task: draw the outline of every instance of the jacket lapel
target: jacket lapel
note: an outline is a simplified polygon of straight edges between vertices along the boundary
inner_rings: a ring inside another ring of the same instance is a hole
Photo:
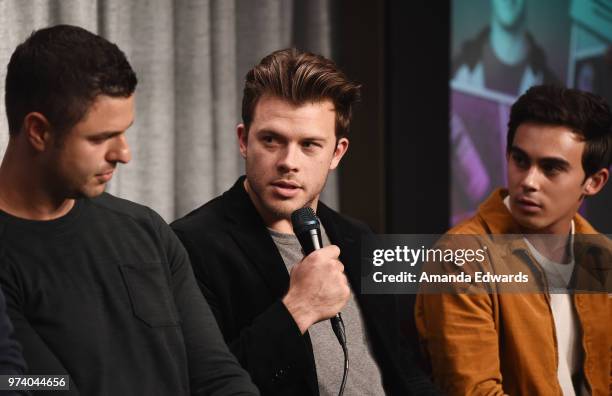
[[[354,292],[359,293],[361,288],[360,261],[360,236],[354,234],[353,230],[344,227],[334,218],[335,216],[331,209],[319,202],[317,215],[321,221],[332,244],[337,245],[340,249],[340,260],[345,266],[345,272]]]
[[[289,285],[289,276],[283,261],[266,227],[245,190],[243,185],[244,177],[241,177],[226,194],[225,216],[230,220],[229,233],[251,263],[257,270],[275,297],[280,298],[286,293]]]
[[[255,267],[275,298],[281,298],[287,292],[289,285],[289,275],[283,260],[263,221],[245,190],[243,185],[245,177],[243,175],[226,194],[225,216],[231,221],[228,232],[253,266]],[[318,385],[314,358],[311,341],[307,331],[303,336],[309,350],[309,371],[305,373],[307,385],[313,395],[318,395]]]

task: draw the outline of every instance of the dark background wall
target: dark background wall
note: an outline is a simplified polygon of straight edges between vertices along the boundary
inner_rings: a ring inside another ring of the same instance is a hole
[[[387,5],[387,96],[388,100],[387,113],[389,124],[387,131],[387,231],[391,233],[442,233],[447,230],[449,217],[449,100],[448,81],[450,62],[449,40],[450,34],[450,3],[446,1],[389,1]]]
[[[356,111],[352,128],[350,149],[340,169],[340,204],[342,212],[365,221],[377,232],[398,233],[442,233],[448,228],[449,208],[448,86],[450,60],[450,1],[395,1],[339,0],[333,2],[333,58],[349,76],[363,84],[363,101]]]
[[[384,232],[386,228],[386,173],[385,152],[386,118],[385,75],[386,56],[385,45],[386,36],[385,27],[385,1],[349,0],[332,1],[332,31],[333,43],[332,51],[335,60],[348,76],[362,84],[362,101],[355,111],[349,138],[350,142],[349,150],[340,167],[340,207],[342,212],[366,222],[377,232]]]

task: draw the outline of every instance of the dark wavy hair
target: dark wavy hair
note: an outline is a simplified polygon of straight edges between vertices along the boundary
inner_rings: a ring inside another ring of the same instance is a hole
[[[300,51],[294,48],[278,50],[265,57],[253,68],[247,74],[243,93],[242,110],[242,118],[247,131],[252,121],[255,107],[259,99],[265,95],[271,95],[288,101],[297,105],[329,99],[333,102],[336,117],[335,126],[336,137],[340,138],[348,134],[354,104],[360,100],[360,85],[350,81],[334,62],[322,56]]]
[[[9,132],[12,136],[18,133],[22,127],[24,117],[31,112],[40,112],[48,119],[55,133],[62,133],[70,129],[84,117],[97,95],[106,95],[116,97],[129,97],[134,91],[137,84],[137,78],[124,53],[114,44],[99,36],[79,27],[67,25],[58,25],[36,31],[14,50],[8,65],[5,88],[5,103],[9,127]]]
[[[568,127],[586,143],[582,158],[582,165],[587,177],[604,168],[609,168],[612,164],[612,114],[609,106],[604,98],[594,94],[555,85],[541,85],[532,87],[523,94],[512,106],[508,123],[507,150],[511,149],[517,128],[522,124],[528,122],[550,125],[556,125]]]

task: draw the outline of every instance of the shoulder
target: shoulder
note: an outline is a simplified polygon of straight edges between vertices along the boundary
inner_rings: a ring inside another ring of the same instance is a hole
[[[478,213],[472,217],[461,222],[454,226],[443,235],[439,239],[436,243],[437,246],[442,248],[463,249],[470,248],[477,249],[490,240],[491,236],[488,230],[486,223]]]
[[[147,229],[152,228],[158,231],[167,227],[166,221],[156,212],[152,209],[144,205],[120,198],[104,192],[102,195],[89,200],[89,208],[97,212],[95,215],[100,221],[112,223],[135,223]]]
[[[217,197],[197,208],[180,218],[171,223],[172,229],[183,233],[202,232],[211,226],[214,227],[218,226],[223,220],[225,211],[224,196],[222,195]]]
[[[459,223],[446,232],[447,235],[462,235],[460,234],[469,235],[475,234],[482,235],[487,234],[486,224],[482,218],[478,215],[476,215]]]
[[[208,263],[219,255],[225,255],[229,246],[236,247],[229,231],[231,227],[229,221],[225,215],[226,211],[225,204],[226,197],[221,195],[208,202],[192,211],[183,217],[169,224],[175,234],[189,253],[191,257],[193,266],[197,266],[204,262]]]
[[[104,193],[99,196],[89,200],[95,209],[122,216],[137,218],[150,217],[151,213],[153,210],[144,205],[114,196],[108,193]]]

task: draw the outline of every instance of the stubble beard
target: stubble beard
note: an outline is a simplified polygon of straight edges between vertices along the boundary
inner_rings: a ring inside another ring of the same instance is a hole
[[[289,199],[285,201],[279,200],[271,200],[267,201],[263,196],[264,195],[257,192],[256,193],[263,207],[277,220],[291,220],[291,215],[294,211],[304,207],[311,206],[315,198],[308,196],[304,203],[296,206],[291,205],[293,200]]]
[[[285,201],[279,200],[267,200],[265,196],[265,186],[261,188],[257,182],[253,183],[250,179],[248,182],[249,188],[253,193],[262,209],[265,210],[270,217],[275,220],[288,220],[290,221],[292,213],[296,210],[304,207],[311,206],[317,196],[308,196],[304,204],[294,207],[289,207],[283,203],[293,200],[289,199]]]

